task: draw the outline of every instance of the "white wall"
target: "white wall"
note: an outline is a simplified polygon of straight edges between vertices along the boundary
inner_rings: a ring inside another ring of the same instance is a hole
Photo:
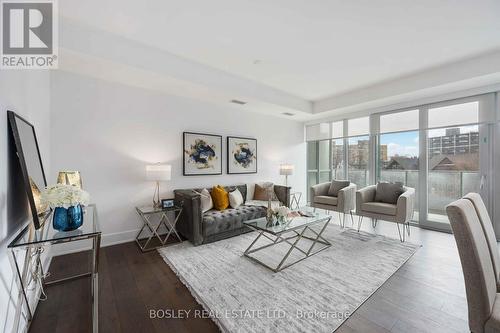
[[[6,111],[11,110],[16,112],[35,125],[45,170],[49,171],[50,151],[49,141],[50,133],[49,113],[50,109],[50,75],[47,71],[27,70],[1,70],[0,75],[0,193],[0,332],[6,332],[17,331],[18,325],[15,324],[15,313],[18,300],[18,292],[10,254],[6,247],[15,235],[8,232],[7,224],[11,222],[7,220],[9,215],[7,202],[9,193],[12,189],[8,189],[8,174],[7,145],[8,131]],[[23,322],[18,327],[23,329]],[[27,219],[31,218],[28,213]]]
[[[98,206],[100,225],[104,235],[103,245],[133,239],[140,224],[134,209],[136,205],[150,204],[154,185],[145,181],[145,164],[163,162],[172,164],[172,181],[162,184],[161,198],[172,197],[172,189],[242,183],[268,180],[281,184],[285,181],[279,174],[279,164],[285,162],[295,164],[295,175],[288,179],[295,190],[306,191],[306,148],[303,138],[303,123],[243,111],[228,107],[223,108],[189,99],[104,81],[57,70],[51,76],[51,100],[52,104],[51,123],[52,172],[49,176],[49,183],[54,182],[58,170],[72,169],[81,171],[84,188],[90,192],[93,200]],[[225,145],[226,135],[253,137],[258,139],[258,173],[252,175],[182,176],[182,131],[190,131],[223,135],[223,173],[226,171]]]

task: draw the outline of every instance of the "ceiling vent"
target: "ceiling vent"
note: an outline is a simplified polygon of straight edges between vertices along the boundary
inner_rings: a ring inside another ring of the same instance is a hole
[[[229,102],[236,104],[243,105],[247,104],[247,102],[239,100],[234,99]]]
[[[285,112],[281,114],[283,114],[284,115],[289,116],[293,116],[296,114],[288,112]]]

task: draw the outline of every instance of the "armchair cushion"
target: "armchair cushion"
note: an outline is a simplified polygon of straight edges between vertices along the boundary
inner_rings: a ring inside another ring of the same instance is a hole
[[[328,205],[336,206],[338,203],[338,199],[337,197],[329,196],[317,196],[315,197],[314,198],[314,202],[317,203],[321,204]]]
[[[379,202],[369,202],[365,203],[361,203],[361,209],[368,212],[378,214],[393,216],[396,216],[397,206],[394,204],[385,203]]]
[[[350,185],[350,181],[348,180],[337,180],[333,179],[331,182],[328,192],[328,194],[329,196],[338,197],[338,194],[340,190]]]
[[[381,203],[396,204],[399,197],[404,191],[402,183],[379,182],[376,187],[375,201]]]

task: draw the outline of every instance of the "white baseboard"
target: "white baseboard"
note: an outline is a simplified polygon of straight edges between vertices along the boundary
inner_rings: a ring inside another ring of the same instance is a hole
[[[132,230],[124,231],[120,232],[107,234],[103,234],[101,240],[101,247],[104,247],[123,243],[133,241],[140,229],[134,229]],[[80,241],[78,242],[72,242],[63,244],[53,247],[52,251],[52,255],[55,256],[73,253],[92,249],[90,241]]]

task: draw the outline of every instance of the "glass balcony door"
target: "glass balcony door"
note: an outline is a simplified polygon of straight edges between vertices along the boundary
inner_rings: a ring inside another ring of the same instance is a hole
[[[379,140],[377,156],[378,164],[377,168],[379,181],[400,182],[405,186],[411,187],[416,190],[414,220],[418,220],[419,199],[418,201],[419,191],[419,131],[407,131],[404,132],[381,134]]]
[[[470,126],[458,126],[428,131],[428,220],[441,223],[449,223],[445,209],[446,205],[462,197],[470,192],[480,192],[480,186],[479,128],[478,124]]]
[[[426,215],[419,223],[424,226],[442,230],[451,230],[446,212],[446,206],[470,192],[481,193],[487,203],[488,193],[481,185],[481,176],[489,173],[490,158],[489,149],[490,136],[487,124],[480,124],[487,119],[481,119],[481,108],[484,104],[481,98],[462,100],[464,101],[447,102],[429,106],[425,110],[427,118],[427,129],[421,132],[425,133],[425,140],[420,147],[425,147],[426,155],[425,175],[424,184],[420,183],[426,187],[424,195],[426,207],[420,212]]]

